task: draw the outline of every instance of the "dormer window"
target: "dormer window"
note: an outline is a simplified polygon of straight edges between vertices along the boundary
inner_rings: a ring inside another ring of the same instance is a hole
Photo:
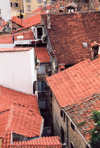
[[[37,26],[35,27],[36,26],[32,27],[32,29],[35,39],[41,39],[42,35],[43,35],[43,31],[44,27],[42,26]]]
[[[71,13],[75,12],[75,9],[72,7],[68,7],[67,10],[67,12]]]
[[[70,3],[65,6],[66,9],[66,13],[72,13],[77,11],[77,9],[78,5],[76,3],[72,2],[73,3]]]

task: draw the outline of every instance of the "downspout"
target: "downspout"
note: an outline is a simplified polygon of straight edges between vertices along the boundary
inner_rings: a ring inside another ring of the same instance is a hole
[[[90,146],[81,133],[78,129],[77,127],[69,116],[63,108],[62,109],[63,111],[72,123],[75,127],[78,132],[81,136],[82,138],[88,146],[90,148],[92,148]]]
[[[43,132],[44,123],[44,119],[42,117],[42,120],[40,132],[40,136],[39,136],[40,138]]]
[[[68,117],[67,119],[67,147],[69,147],[69,142],[68,131]]]
[[[23,4],[24,14],[25,12],[25,1],[23,0]]]

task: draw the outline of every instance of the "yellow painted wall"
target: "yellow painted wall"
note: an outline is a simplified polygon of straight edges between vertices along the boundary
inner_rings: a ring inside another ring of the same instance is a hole
[[[13,15],[17,16],[21,13],[20,12],[19,10],[23,10],[24,6],[23,8],[23,0],[10,0],[10,4],[12,2],[14,5],[14,3],[18,3],[18,7],[12,6],[11,9],[11,16],[13,16]],[[11,6],[12,5],[10,5],[10,6]]]
[[[24,0],[24,9],[26,14],[29,14],[38,8],[40,8],[38,7],[44,5],[44,0],[35,0],[30,0],[30,2],[27,2],[27,0]],[[30,5],[31,8],[29,12],[27,9],[27,6]],[[50,2],[50,0],[47,0],[47,4],[51,3]],[[39,1],[40,1],[42,2],[40,3]]]

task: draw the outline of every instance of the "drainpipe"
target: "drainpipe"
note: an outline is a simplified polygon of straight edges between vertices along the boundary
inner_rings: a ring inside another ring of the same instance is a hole
[[[23,2],[24,12],[25,14],[25,1],[23,0]]]
[[[72,123],[75,127],[75,128],[82,138],[88,146],[90,148],[91,148],[89,144],[85,139],[81,133],[78,129],[77,127],[69,116],[66,111],[62,108],[62,110],[66,115],[68,118]]]

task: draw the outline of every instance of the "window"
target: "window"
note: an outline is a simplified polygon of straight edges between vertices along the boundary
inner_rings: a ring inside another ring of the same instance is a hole
[[[42,109],[46,109],[46,102],[47,104],[46,100],[39,100],[39,108]]]
[[[35,92],[37,89],[37,85],[36,81],[34,81],[33,86],[33,94],[35,94]]]
[[[73,144],[71,142],[70,145],[71,143],[71,148],[74,148]]]
[[[16,6],[14,7],[18,7],[18,3],[13,4]]]
[[[45,82],[43,81],[39,82],[38,83],[38,91],[40,91],[44,92],[45,90]]]
[[[40,65],[38,70],[37,71],[38,74],[45,74],[45,65]]]
[[[62,110],[60,113],[62,118],[63,118],[64,123],[65,121],[65,114]]]
[[[42,3],[43,0],[37,0],[38,3]]]
[[[13,3],[11,2],[10,1],[10,6],[13,7]]]
[[[74,123],[71,123],[71,127],[75,132],[75,128],[73,124]]]
[[[31,2],[31,0],[26,0],[26,2]]]
[[[62,127],[61,128],[61,138],[63,144],[64,142],[64,131]]]
[[[37,38],[41,38],[42,34],[43,34],[42,29],[42,27],[38,27],[40,28],[37,28]]]
[[[31,11],[31,5],[27,5],[27,11]]]

